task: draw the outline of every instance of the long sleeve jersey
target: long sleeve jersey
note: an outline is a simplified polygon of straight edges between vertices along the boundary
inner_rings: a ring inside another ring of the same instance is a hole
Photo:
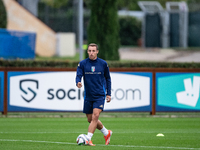
[[[83,60],[79,63],[77,68],[76,83],[81,82],[82,76],[84,80],[84,90],[85,88],[84,99],[87,100],[91,101],[100,100],[105,100],[105,96],[108,95],[112,96],[111,95],[111,79],[109,71],[109,68],[106,62],[102,59],[98,58],[95,60],[91,60],[88,58],[84,60]]]

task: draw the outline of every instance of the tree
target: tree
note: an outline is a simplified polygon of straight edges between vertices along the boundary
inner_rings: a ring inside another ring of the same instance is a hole
[[[135,17],[126,16],[124,17],[119,17],[120,31],[119,33],[121,41],[121,45],[137,45],[138,43],[138,41],[141,37],[141,27],[142,29],[141,21],[135,18]]]
[[[117,0],[92,0],[91,3],[91,15],[88,27],[88,44],[90,43],[94,43],[98,44],[99,48],[99,52],[98,56],[103,59],[108,60],[119,60],[119,53],[118,51],[120,43],[119,40],[119,25],[117,11]],[[86,56],[88,56],[87,53]]]
[[[188,5],[189,9],[191,12],[200,11],[200,1],[198,0],[187,0]]]
[[[2,0],[0,0],[0,28],[6,28],[7,24],[7,15],[6,10],[4,4]]]

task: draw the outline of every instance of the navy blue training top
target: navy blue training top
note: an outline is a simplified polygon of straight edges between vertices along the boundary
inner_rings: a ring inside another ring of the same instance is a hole
[[[84,60],[81,61],[78,65],[77,69],[76,82],[76,86],[78,82],[82,82],[81,81],[82,76],[84,80],[84,89],[85,87],[84,99],[90,101],[101,100],[105,100],[105,96],[108,95],[112,96],[111,95],[111,79],[109,71],[109,68],[106,61],[97,57],[97,59],[96,60],[92,60],[88,58]]]

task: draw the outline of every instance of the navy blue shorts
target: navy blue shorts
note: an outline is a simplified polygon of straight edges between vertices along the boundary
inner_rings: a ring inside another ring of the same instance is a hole
[[[92,114],[93,113],[93,109],[96,108],[101,109],[103,112],[105,100],[91,101],[84,100],[84,104],[83,113],[88,114]]]

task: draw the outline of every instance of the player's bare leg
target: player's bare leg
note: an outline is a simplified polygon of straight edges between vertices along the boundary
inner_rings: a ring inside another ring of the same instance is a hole
[[[97,125],[97,129],[101,130],[103,127],[103,125],[101,121],[99,120],[98,119]],[[87,118],[89,123],[91,123],[92,119],[92,114],[86,114]]]
[[[100,130],[104,135],[105,143],[105,145],[108,145],[110,143],[110,139],[112,134],[112,131],[111,130],[107,130],[103,125],[101,121],[99,120],[96,121],[95,119],[98,119],[101,112],[102,111],[98,111],[100,109],[97,109],[97,114],[98,115],[93,115],[94,113],[94,112],[93,110],[93,114],[86,114],[88,121],[90,124],[88,130],[88,137],[91,139],[93,135],[96,128]],[[93,118],[93,116],[97,116],[98,116],[98,117],[93,120]],[[91,121],[95,121],[93,122]],[[92,126],[91,124],[92,123]]]
[[[94,133],[97,127],[97,125],[100,126],[101,126],[102,123],[101,122],[100,123],[98,119],[100,114],[102,110],[97,108],[94,108],[93,110],[93,114],[90,114],[89,118],[90,117],[89,119],[91,119],[91,121],[89,127],[88,128],[88,132],[93,133]],[[90,121],[90,120],[87,120],[89,121]],[[99,122],[99,125],[98,124]]]
[[[88,121],[90,124],[88,128],[88,132],[87,136],[89,139],[88,143],[87,144],[87,145],[94,146],[96,146],[92,143],[91,139],[99,123],[100,128],[102,123],[98,120],[100,114],[102,110],[100,109],[94,108],[93,110],[93,114],[86,114]]]
[[[101,121],[99,120],[98,119],[97,125],[97,129],[100,130],[103,128],[103,125]]]

